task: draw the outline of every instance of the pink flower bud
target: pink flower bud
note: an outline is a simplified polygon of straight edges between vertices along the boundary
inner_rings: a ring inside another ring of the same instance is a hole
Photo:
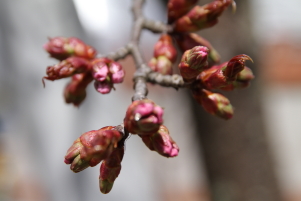
[[[213,62],[214,63],[219,63],[220,61],[220,56],[210,43],[209,41],[197,34],[193,33],[185,33],[177,36],[176,39],[177,43],[182,51],[185,51],[191,49],[196,46],[205,46],[209,49],[209,53],[208,56],[209,60]]]
[[[175,31],[178,32],[191,32],[210,27],[214,26],[218,21],[218,18],[222,13],[230,4],[234,2],[233,0],[216,0],[212,2],[203,6],[195,6],[190,12],[179,19],[175,22]]]
[[[163,117],[163,109],[152,101],[148,99],[143,99],[145,100],[139,100],[135,101],[128,107],[125,118],[124,119],[124,125],[127,130],[131,133],[133,134],[137,134],[146,135],[151,134],[157,131],[163,122],[162,115]]]
[[[161,155],[167,157],[173,157],[177,156],[179,152],[179,148],[175,142],[173,140],[169,134],[169,132],[167,128],[163,125],[161,125],[158,131],[155,133],[148,135],[140,135],[140,136],[147,147],[151,149],[149,150],[154,150]]]
[[[113,87],[112,83],[109,81],[106,80],[102,82],[96,81],[94,82],[94,86],[97,91],[102,94],[108,94],[111,90]]]
[[[233,114],[233,108],[228,99],[224,96],[218,93],[213,93],[207,90],[203,89],[199,94],[194,93],[194,97],[197,101],[197,102],[201,104],[205,110],[206,111],[211,114],[222,118],[227,120],[228,119],[232,118]]]
[[[77,74],[73,76],[71,81],[66,87],[64,91],[64,97],[67,104],[71,103],[75,106],[79,106],[85,98],[86,96],[86,88],[87,86],[93,79],[92,75],[89,73],[84,73],[80,74]]]
[[[43,46],[46,51],[50,54],[50,56],[59,60],[63,60],[71,56],[75,56],[84,58],[89,59],[93,59],[96,55],[96,50],[92,47],[85,44],[84,42],[77,38],[73,37],[68,38],[62,37],[57,37],[53,38],[49,38],[49,42],[47,43]]]
[[[109,156],[117,145],[118,141],[122,140],[122,134],[118,131],[112,129],[115,127],[109,126],[102,128],[98,130],[93,130],[85,133],[80,136],[73,144],[68,150],[65,159],[65,164],[71,164],[70,169],[75,172],[81,171],[90,166],[92,167],[97,165],[101,161]]]
[[[125,73],[120,63],[114,61],[108,58],[97,58],[92,61],[92,74],[95,80],[94,86],[97,91],[103,94],[106,94],[110,92],[113,87],[114,90],[114,84],[123,82],[123,80]]]
[[[91,66],[89,61],[83,58],[77,57],[70,57],[65,60],[61,61],[60,63],[53,66],[51,66],[47,67],[46,71],[47,77],[46,75],[43,79],[51,80],[52,81],[57,80],[63,78],[69,77],[75,74],[82,73],[86,72],[90,70]]]
[[[110,72],[112,76],[112,79],[113,83],[122,83],[125,75],[125,72],[122,67],[120,63],[116,62],[112,62],[110,65]]]
[[[118,147],[116,148],[115,148],[109,157],[103,161],[100,168],[99,185],[100,191],[105,194],[109,193],[111,190],[113,186],[115,180],[118,176],[120,172],[121,168],[121,162],[123,158],[124,152],[124,147]]]
[[[185,81],[189,81],[194,79],[198,76],[200,72],[208,67],[208,64],[207,59],[209,50],[207,47],[203,46],[197,46],[193,48],[184,52],[179,67],[180,72]]]
[[[168,5],[168,23],[172,23],[177,19],[181,17],[187,13],[189,11],[192,6],[196,4],[198,0],[169,0]]]
[[[253,62],[253,61],[248,55],[242,54],[243,55],[238,55],[232,58],[227,64],[226,68],[223,69],[223,72],[225,76],[226,76],[228,80],[235,81],[237,77],[238,73],[240,73],[245,67],[245,63],[248,59],[249,60]]]

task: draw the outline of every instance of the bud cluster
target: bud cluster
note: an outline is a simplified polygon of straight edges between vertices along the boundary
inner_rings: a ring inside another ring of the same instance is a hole
[[[48,52],[50,56],[60,61],[59,63],[52,66],[47,67],[46,72],[47,76],[43,77],[43,83],[45,79],[52,81],[68,77],[72,77],[71,82],[65,87],[64,95],[66,103],[71,103],[76,106],[79,106],[86,97],[86,88],[90,82],[95,81],[94,84],[95,88],[99,93],[106,94],[110,92],[113,87],[114,90],[114,84],[123,82],[123,80],[125,73],[121,65],[117,62],[108,58],[96,58],[96,50],[79,39],[74,37],[67,38],[61,37],[49,38],[49,42],[44,45],[44,49]]]
[[[65,86],[64,97],[66,102],[78,106],[83,102],[86,96],[86,88],[93,80],[96,91],[102,94],[107,94],[114,88],[114,84],[122,83],[125,75],[124,68],[116,61],[132,54],[137,68],[134,74],[134,84],[135,94],[130,105],[127,110],[122,124],[118,126],[109,126],[87,132],[76,139],[65,155],[65,163],[70,165],[70,169],[74,172],[79,172],[89,167],[97,166],[101,161],[99,181],[99,188],[102,193],[109,193],[121,170],[121,164],[124,154],[124,145],[129,133],[140,137],[145,145],[151,150],[165,157],[176,157],[179,153],[179,148],[170,135],[167,127],[163,125],[163,109],[152,101],[147,98],[147,82],[154,82],[163,86],[186,87],[190,89],[195,100],[209,113],[224,119],[230,119],[233,115],[233,108],[227,98],[219,93],[215,93],[214,90],[230,91],[239,88],[246,88],[254,77],[250,68],[244,66],[247,60],[253,60],[248,56],[243,54],[235,56],[227,62],[220,64],[220,55],[206,39],[192,32],[213,26],[218,22],[218,18],[229,5],[235,5],[234,0],[217,0],[202,6],[196,5],[198,0],[168,0],[168,23],[158,32],[158,28],[163,24],[159,22],[152,23],[143,16],[141,10],[142,0],[134,0],[133,10],[135,17],[134,29],[131,41],[126,45],[115,52],[110,53],[107,57],[96,57],[97,51],[79,39],[72,37],[68,38],[60,37],[50,38],[48,43],[44,44],[44,49],[49,53],[50,57],[57,59],[60,63],[47,67],[44,79],[51,81],[71,77],[71,81]],[[154,54],[147,67],[138,46],[141,30],[147,28],[152,31],[161,33],[161,37],[154,46]],[[178,50],[182,54],[178,69],[181,76],[173,74],[173,65],[177,60]]]

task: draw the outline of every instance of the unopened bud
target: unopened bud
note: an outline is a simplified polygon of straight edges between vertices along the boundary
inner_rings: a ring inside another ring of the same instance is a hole
[[[156,72],[158,72],[164,75],[171,75],[172,73],[172,64],[170,60],[164,56],[160,56],[156,59],[157,58],[152,58],[149,63],[149,65],[152,70]]]
[[[65,88],[64,93],[65,102],[69,104],[70,103],[71,103],[75,106],[79,106],[82,103],[86,96],[86,88],[89,83],[93,80],[91,73],[84,73],[80,74],[77,74],[72,76],[72,79],[70,83],[69,82]]]
[[[65,60],[61,61],[60,63],[53,66],[51,66],[47,67],[46,71],[47,77],[46,75],[43,79],[51,80],[52,81],[57,80],[63,78],[69,77],[75,74],[82,73],[89,71],[91,67],[90,61],[89,61],[86,59],[78,57],[70,57]]]
[[[56,37],[52,38],[49,38],[49,42],[44,45],[44,49],[50,54],[50,56],[59,60],[63,60],[71,56],[75,56],[84,58],[89,59],[93,59],[96,55],[96,51],[93,47],[89,46],[79,39],[74,37],[67,38],[63,37]]]
[[[167,34],[162,34],[159,40],[155,45],[154,50],[154,57],[157,58],[160,56],[164,56],[173,63],[174,62],[176,61],[177,55],[177,51],[173,43],[171,36]]]
[[[233,114],[233,108],[228,99],[224,96],[218,93],[213,93],[207,90],[203,89],[199,94],[194,94],[194,98],[198,101],[197,102],[201,104],[205,110],[206,111],[211,114],[222,118],[227,120],[228,119],[232,118]]]
[[[119,63],[107,58],[99,58],[92,61],[92,74],[95,80],[94,86],[97,91],[103,94],[106,94],[110,92],[113,87],[114,90],[114,84],[123,82],[123,80],[125,73],[122,67]]]
[[[155,133],[148,135],[140,135],[140,136],[145,144],[150,150],[154,150],[161,155],[165,157],[173,157],[177,156],[179,152],[179,148],[175,142],[171,137],[167,128],[163,125],[161,125],[158,131]]]
[[[68,150],[65,159],[65,164],[71,164],[70,169],[75,172],[81,171],[90,166],[92,167],[96,165],[101,161],[109,156],[117,145],[118,141],[122,140],[122,135],[119,131],[112,129],[115,127],[109,126],[96,130],[90,131],[81,135],[73,144]]]
[[[195,79],[199,74],[200,72],[208,67],[208,64],[207,59],[209,50],[207,47],[203,46],[197,46],[193,48],[184,52],[179,67],[180,72],[183,78],[187,81]]]
[[[223,69],[223,72],[225,76],[226,76],[229,81],[235,81],[237,77],[238,73],[240,73],[245,67],[245,63],[248,59],[249,60],[253,62],[253,61],[248,55],[242,54],[243,55],[238,55],[232,58],[227,64],[226,68]]]
[[[209,41],[197,34],[193,33],[185,33],[177,36],[176,39],[177,43],[182,51],[185,51],[191,49],[196,46],[206,46],[209,50],[208,58],[211,62],[215,63],[219,63],[220,61],[220,56],[216,50],[213,47]]]
[[[177,19],[181,17],[187,13],[190,9],[192,6],[196,4],[198,0],[169,0],[167,7],[168,7],[168,23],[170,24],[174,22]]]
[[[160,126],[163,122],[162,115],[163,117],[163,109],[152,101],[148,99],[142,99],[144,100],[139,100],[135,101],[128,107],[125,118],[124,119],[124,125],[125,127],[130,133],[135,134],[147,135],[152,133],[157,132]]]
[[[191,32],[210,27],[214,26],[218,21],[218,18],[222,13],[229,5],[233,3],[233,0],[216,0],[212,2],[203,6],[195,6],[190,12],[179,19],[175,22],[175,31],[178,32]]]
[[[103,161],[100,168],[99,185],[100,191],[105,194],[109,193],[111,190],[113,186],[115,180],[118,176],[120,172],[121,168],[121,162],[123,158],[124,152],[124,147],[118,147],[114,149],[110,156]]]

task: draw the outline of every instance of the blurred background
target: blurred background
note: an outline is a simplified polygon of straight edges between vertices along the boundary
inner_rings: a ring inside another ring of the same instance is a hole
[[[254,71],[256,77],[250,88],[225,93],[235,108],[233,120],[225,121],[209,115],[192,99],[188,90],[177,90],[150,85],[149,98],[165,108],[164,121],[181,150],[178,157],[170,159],[163,158],[156,153],[148,150],[138,137],[133,136],[126,142],[126,152],[122,164],[122,169],[111,192],[107,195],[100,194],[98,187],[99,166],[74,174],[62,160],[68,148],[82,133],[109,125],[117,125],[121,123],[132,96],[132,76],[134,65],[131,57],[121,61],[126,70],[126,80],[108,95],[100,95],[89,85],[87,98],[79,108],[65,104],[62,95],[63,89],[68,80],[47,82],[44,90],[41,79],[45,74],[46,67],[57,63],[41,48],[47,41],[47,37],[62,36],[74,36],[80,38],[103,53],[107,53],[127,43],[130,38],[132,19],[130,0],[75,0],[71,1],[49,0],[0,0],[0,201],[67,201],[97,200],[110,201],[124,200],[135,201],[264,201],[301,201],[301,123],[301,31],[301,2],[297,0],[237,0],[237,12],[232,14],[230,8],[223,14],[218,25],[212,28],[200,31],[201,35],[209,40],[222,56],[222,61],[227,61],[236,55],[244,53],[252,57],[255,64],[247,63]],[[144,8],[145,16],[155,20],[166,21],[166,0],[147,0]],[[159,35],[144,31],[142,36],[141,47],[147,62],[152,56],[154,43],[158,40]],[[199,0],[200,4],[207,4],[210,0]]]

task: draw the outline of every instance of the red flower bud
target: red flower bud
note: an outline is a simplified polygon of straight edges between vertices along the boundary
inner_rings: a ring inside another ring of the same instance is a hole
[[[155,151],[161,155],[167,157],[173,157],[177,156],[179,151],[179,147],[177,145],[173,140],[169,134],[169,132],[167,128],[163,125],[161,125],[158,131],[152,134],[148,135],[140,135],[140,136],[145,144],[150,150],[154,150]]]
[[[135,101],[128,107],[125,118],[124,119],[124,125],[127,130],[131,133],[133,134],[137,134],[146,135],[151,134],[157,131],[163,122],[162,115],[163,117],[163,109],[152,101],[148,99],[143,99],[145,100],[139,100]]]
[[[79,106],[85,98],[86,96],[86,88],[87,86],[93,79],[92,75],[89,73],[84,73],[80,74],[77,74],[73,76],[71,81],[65,88],[64,93],[64,97],[67,104],[71,103],[75,106]]]
[[[168,5],[168,23],[170,24],[174,22],[177,19],[181,17],[187,13],[190,9],[192,6],[196,4],[198,0],[169,0]]]
[[[179,19],[175,22],[175,31],[178,32],[191,32],[210,27],[214,26],[218,21],[218,19],[217,19],[222,13],[230,4],[234,2],[233,0],[216,0],[212,2],[203,6],[195,6],[190,12]]]
[[[109,156],[117,145],[117,142],[122,139],[122,134],[118,131],[112,129],[115,127],[109,126],[102,128],[98,130],[93,130],[85,133],[80,136],[73,144],[68,150],[65,159],[65,164],[71,164],[70,169],[75,172],[81,171],[90,166],[92,167],[97,165],[101,161]]]
[[[193,48],[184,52],[179,67],[180,72],[185,81],[189,81],[194,79],[198,76],[200,72],[208,67],[208,64],[207,59],[209,50],[207,47],[203,46],[197,46]]]
[[[113,186],[115,180],[118,176],[120,172],[121,168],[121,162],[123,158],[124,152],[124,147],[118,147],[114,149],[110,156],[103,161],[100,168],[99,185],[100,191],[105,194],[109,193],[111,190]]]
[[[171,36],[167,34],[162,34],[159,40],[155,45],[154,50],[154,57],[157,58],[160,56],[164,56],[172,62],[172,63],[176,61],[177,57],[177,51],[173,44],[173,42]]]
[[[218,89],[225,86],[229,84],[229,83],[226,77],[225,77],[223,73],[223,69],[225,68],[227,63],[223,63],[223,64],[217,66],[213,66],[210,68],[203,71],[197,78],[207,89]]]
[[[61,61],[60,63],[53,66],[51,66],[47,67],[46,71],[47,77],[46,75],[43,79],[51,80],[52,81],[57,80],[63,78],[69,77],[75,74],[82,73],[83,73],[90,70],[91,66],[89,61],[86,59],[78,57],[70,57],[65,60]]]
[[[176,37],[177,44],[178,44],[180,48],[183,52],[187,50],[191,49],[196,46],[206,46],[209,50],[208,59],[214,63],[219,63],[220,61],[220,56],[210,43],[210,42],[205,39],[199,35],[194,33],[187,33],[189,34],[183,33],[185,34],[181,34]]]
[[[223,69],[223,72],[227,79],[232,81],[236,80],[238,73],[242,71],[245,67],[245,63],[248,59],[249,60],[253,62],[253,61],[248,55],[242,54],[243,55],[238,55],[232,58],[227,64],[226,68]]]
[[[252,79],[254,79],[254,76],[250,68],[246,67],[243,68],[245,69],[238,73],[236,80],[234,81],[230,84],[226,86],[219,88],[226,91],[230,91],[236,89],[245,88],[249,86]]]
[[[96,50],[92,47],[85,44],[84,42],[77,38],[73,37],[68,38],[62,37],[57,37],[53,38],[49,38],[49,42],[47,43],[43,46],[46,51],[50,54],[50,56],[59,60],[63,60],[71,56],[75,56],[84,58],[89,59],[93,59],[96,55]]]
[[[228,119],[232,118],[233,114],[233,108],[228,99],[222,95],[218,93],[213,93],[207,90],[203,89],[203,90],[193,94],[194,98],[196,99],[198,103],[202,105],[205,110],[206,111],[211,114],[222,118],[227,120]]]

